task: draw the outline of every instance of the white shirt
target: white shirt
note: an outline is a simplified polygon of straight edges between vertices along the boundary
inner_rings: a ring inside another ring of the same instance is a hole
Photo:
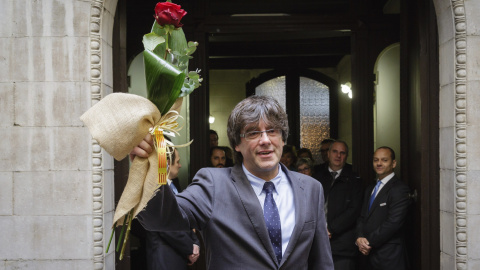
[[[393,171],[392,173],[388,175],[381,180],[380,180],[382,183],[379,187],[377,191],[376,195],[378,195],[380,191],[387,183],[387,182],[393,178],[395,174]],[[373,194],[374,189],[373,189],[371,194]]]
[[[280,217],[282,236],[282,255],[283,255],[289,242],[295,226],[295,207],[293,190],[290,181],[287,176],[282,170],[279,164],[279,172],[276,177],[269,181],[275,185],[275,190],[273,193],[273,197],[278,209]],[[242,167],[259,201],[263,212],[264,203],[266,195],[263,191],[265,180],[262,179],[255,176],[248,171],[242,163]]]
[[[340,169],[336,171],[332,170],[329,166],[328,169],[330,173],[333,172],[337,172],[336,176],[335,174],[335,179],[338,178],[341,173],[343,169],[343,167]]]

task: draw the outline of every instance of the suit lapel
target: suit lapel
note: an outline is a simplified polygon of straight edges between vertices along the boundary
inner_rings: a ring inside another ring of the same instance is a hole
[[[260,240],[269,254],[273,261],[277,263],[277,260],[272,246],[270,240],[266,227],[263,214],[261,205],[259,205],[258,198],[253,189],[244,172],[241,165],[236,164],[232,169],[232,174],[231,176],[233,183],[237,190],[245,211],[248,216],[250,221]]]
[[[384,201],[386,196],[387,196],[388,192],[394,184],[398,179],[395,175],[392,179],[391,178],[380,191],[375,198],[372,204],[371,208],[369,212],[369,216],[374,212],[377,207],[379,207],[379,202]]]
[[[294,177],[282,164],[282,168],[285,173],[290,181],[294,195],[295,207],[295,226],[290,239],[286,250],[282,258],[283,263],[293,251],[300,236],[304,226],[306,217],[306,209],[308,209],[307,203],[305,199],[306,197],[305,191],[304,182],[300,177]]]

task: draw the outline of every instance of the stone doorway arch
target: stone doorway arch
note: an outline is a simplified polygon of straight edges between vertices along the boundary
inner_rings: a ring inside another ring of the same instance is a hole
[[[478,152],[466,151],[472,149],[472,144],[467,144],[467,136],[474,137],[479,126],[471,121],[477,119],[478,115],[470,114],[473,110],[467,107],[467,100],[473,101],[478,100],[474,95],[475,84],[478,89],[478,75],[471,63],[468,63],[467,59],[475,60],[475,55],[469,56],[470,52],[468,45],[473,39],[474,29],[469,29],[469,26],[475,26],[472,15],[467,23],[467,15],[479,14],[480,8],[467,1],[445,0],[435,0],[434,3],[438,24],[440,61],[439,66],[440,74],[440,122],[440,195],[440,248],[442,269],[473,269],[478,268],[479,251],[472,242],[478,242],[478,234],[472,233],[475,231],[473,223],[479,219],[470,214],[476,212],[471,202],[476,200],[466,195],[478,192],[478,186],[470,185],[474,177],[474,158],[478,158]],[[467,241],[471,234],[474,239]]]
[[[111,226],[114,212],[114,187],[113,158],[109,155],[104,155],[100,147],[96,141],[92,140],[91,150],[92,164],[93,232],[93,257],[94,265],[93,269],[97,270],[106,269],[115,269],[115,249],[111,247],[108,254],[105,254],[106,247],[112,230]],[[113,92],[112,35],[116,8],[118,0],[91,0],[90,26],[89,30],[90,44],[90,88],[91,100],[92,106],[105,96]]]
[[[472,269],[479,265],[480,249],[476,243],[480,236],[475,231],[475,223],[480,221],[478,208],[474,205],[480,201],[469,194],[475,194],[480,188],[474,181],[478,176],[479,164],[474,160],[479,160],[480,152],[476,146],[467,140],[468,136],[474,139],[480,130],[479,124],[475,123],[479,115],[474,105],[468,106],[467,101],[473,103],[480,99],[474,90],[479,89],[479,74],[475,65],[480,57],[473,44],[480,43],[475,27],[474,14],[480,13],[480,7],[471,1],[455,0],[434,0],[438,24],[440,60],[440,169],[440,183],[441,265],[443,269]],[[111,157],[105,157],[97,143],[92,141],[92,158],[93,232],[94,269],[114,269],[114,253],[104,254],[110,231],[110,224],[113,214],[113,161]],[[90,37],[90,46],[91,100],[93,104],[112,91],[112,31],[117,0],[91,0]]]

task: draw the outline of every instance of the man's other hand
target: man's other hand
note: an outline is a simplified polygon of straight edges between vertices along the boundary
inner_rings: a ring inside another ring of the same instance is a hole
[[[196,262],[199,257],[199,251],[200,249],[198,245],[194,244],[193,245],[193,253],[190,255],[188,257],[189,262],[188,265],[192,265]]]

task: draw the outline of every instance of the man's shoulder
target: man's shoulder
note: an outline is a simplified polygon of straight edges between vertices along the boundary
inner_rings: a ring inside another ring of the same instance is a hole
[[[210,179],[213,181],[218,178],[225,179],[225,177],[229,177],[232,173],[234,167],[214,168],[216,167],[204,167],[197,171],[197,172],[194,178],[198,178],[197,177]],[[243,172],[244,171],[240,172],[243,173]]]
[[[298,172],[288,170],[287,176],[289,173],[292,182],[293,181],[299,181],[305,184],[310,185],[317,185],[321,186],[320,181],[319,183],[316,179],[312,177]]]
[[[353,168],[352,164],[346,163],[342,169],[341,175],[349,176],[354,177],[358,177],[358,175],[353,169]]]
[[[404,192],[409,192],[410,189],[409,186],[396,175],[395,175],[388,181],[392,182],[392,188],[395,189],[400,190]]]

